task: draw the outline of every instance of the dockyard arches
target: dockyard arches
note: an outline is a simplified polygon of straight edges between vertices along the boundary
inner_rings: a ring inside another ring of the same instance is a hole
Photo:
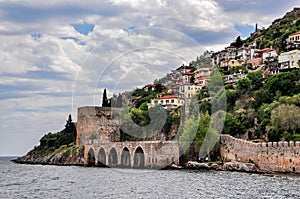
[[[130,152],[128,148],[126,147],[124,148],[123,149],[121,155],[121,166],[126,167],[131,167]]]
[[[88,166],[95,166],[95,154],[93,148],[90,148],[88,152],[87,165]]]
[[[138,168],[144,168],[145,166],[145,157],[143,149],[139,146],[140,147],[137,147],[134,153],[134,160],[133,167]]]
[[[108,160],[108,166],[113,167],[118,166],[118,158],[116,149],[113,147],[112,147],[109,153]]]
[[[106,154],[104,148],[101,147],[99,150],[98,155],[98,161],[97,165],[100,166],[106,166],[107,162],[106,164]]]

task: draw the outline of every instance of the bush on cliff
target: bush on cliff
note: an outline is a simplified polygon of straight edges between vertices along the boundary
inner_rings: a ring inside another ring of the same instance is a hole
[[[40,145],[35,147],[35,148],[28,153],[29,154],[47,154],[52,152],[59,148],[60,146],[65,145],[69,146],[70,145],[76,141],[76,126],[72,119],[70,114],[66,123],[65,128],[59,132],[55,133],[50,132],[42,137],[40,140]]]

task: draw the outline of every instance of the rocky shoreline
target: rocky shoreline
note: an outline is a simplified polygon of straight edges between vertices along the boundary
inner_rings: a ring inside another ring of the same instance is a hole
[[[26,155],[13,160],[12,161],[12,162],[20,164],[33,164],[48,165],[67,166],[83,166],[84,164],[83,158],[73,157],[64,157],[63,154],[57,154],[53,155],[49,155],[45,156],[37,155]]]
[[[225,171],[234,171],[238,172],[255,173],[265,173],[261,171],[252,163],[233,162],[225,162],[224,164],[208,163],[201,163],[194,161],[188,161],[185,166],[181,168],[193,170],[206,170]],[[175,168],[176,170],[176,166],[171,166]]]
[[[201,163],[194,161],[188,161],[184,166],[180,166],[173,164],[169,166],[164,168],[170,170],[180,170],[184,169],[191,170],[203,170],[228,171],[232,171],[252,173],[264,173],[257,168],[253,163],[230,162],[225,162],[223,165],[214,163]],[[20,164],[30,164],[37,165],[35,164],[44,165],[68,166],[84,166],[84,159],[80,157],[64,157],[63,154],[56,154],[54,155],[49,155],[45,156],[37,155],[26,155],[22,157],[12,160],[12,162]]]
[[[62,146],[56,150],[52,152],[49,152],[33,150],[26,155],[23,156],[12,160],[12,162],[22,164],[33,164],[50,165],[71,166],[83,166],[84,164],[83,152],[83,148],[72,145],[70,146]]]

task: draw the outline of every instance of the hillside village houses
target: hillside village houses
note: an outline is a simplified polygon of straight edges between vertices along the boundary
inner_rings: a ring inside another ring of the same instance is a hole
[[[294,33],[290,35],[289,36],[287,40],[287,50],[300,49],[300,31],[295,33]]]
[[[286,69],[299,68],[300,54],[300,50],[293,50],[285,53],[283,53],[278,56],[278,60],[279,68],[283,70]]]
[[[234,46],[230,46],[218,52],[212,52],[210,55],[211,61],[211,65],[215,67],[219,67],[225,75],[224,79],[226,84],[237,84],[238,79],[246,77],[245,71],[241,70],[236,73],[230,74],[230,70],[238,66],[244,66],[255,71],[263,69],[263,73],[264,77],[278,73],[282,71],[287,71],[295,68],[299,68],[300,58],[300,31],[289,35],[287,42],[286,52],[279,54],[279,48],[275,49],[270,46],[269,48],[259,49],[256,48],[256,42],[248,45],[243,45],[238,48]],[[148,104],[148,108],[155,106],[157,104],[161,104],[166,109],[171,109],[180,106],[184,103],[184,99],[190,99],[194,95],[195,95],[203,88],[209,84],[210,76],[213,71],[211,66],[207,67],[195,68],[195,65],[190,64],[189,66],[183,65],[167,74],[167,76],[162,80],[162,85],[170,89],[169,94],[162,96],[163,95],[158,96]],[[153,89],[155,85],[151,85],[148,89]]]

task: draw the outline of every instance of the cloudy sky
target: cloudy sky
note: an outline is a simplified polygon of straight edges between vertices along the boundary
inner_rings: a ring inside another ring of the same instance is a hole
[[[152,82],[183,63],[189,63],[205,50],[221,50],[239,35],[246,38],[254,29],[255,22],[260,27],[268,27],[274,19],[281,17],[288,11],[292,10],[300,2],[289,0],[253,0],[249,1],[241,0],[157,0],[150,1],[142,0],[92,0],[88,1],[72,0],[63,1],[59,0],[46,1],[34,0],[0,0],[0,124],[0,155],[23,155],[37,144],[42,135],[49,132],[56,132],[62,129],[69,113],[76,119],[77,107],[88,105],[99,105],[103,88],[108,88],[109,95],[134,88]]]

